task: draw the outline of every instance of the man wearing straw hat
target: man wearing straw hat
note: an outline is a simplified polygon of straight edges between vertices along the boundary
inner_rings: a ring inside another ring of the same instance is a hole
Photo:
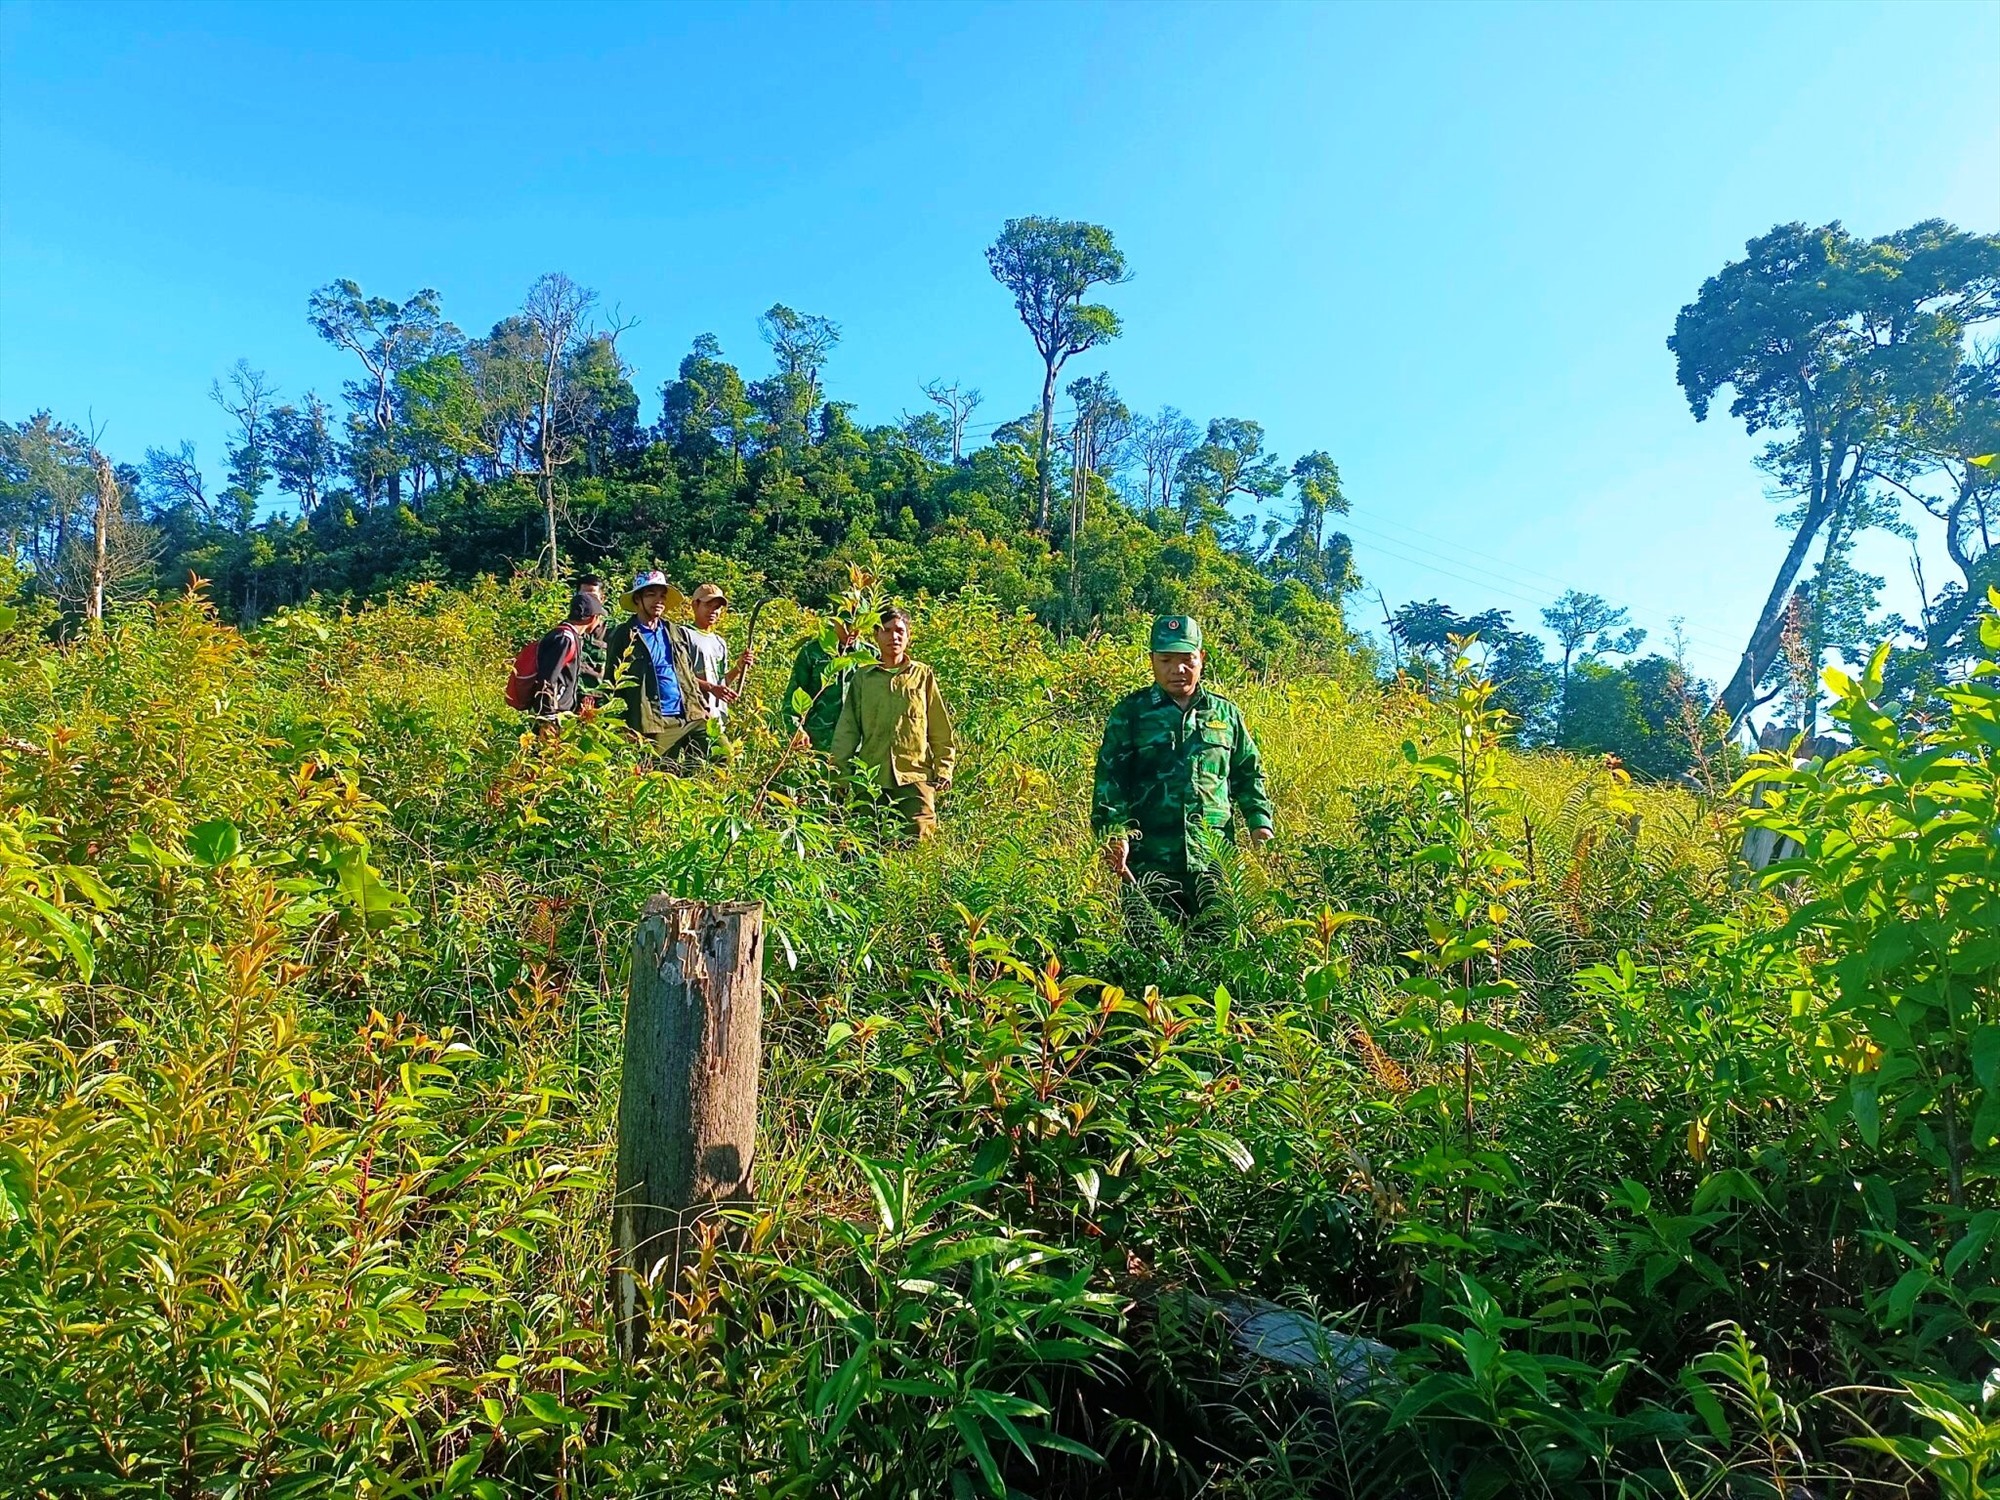
[[[626,725],[662,757],[681,765],[706,759],[708,751],[707,721],[709,713],[683,629],[665,618],[671,584],[657,568],[639,573],[622,600],[631,615],[613,629],[606,643],[606,678],[623,702]]]

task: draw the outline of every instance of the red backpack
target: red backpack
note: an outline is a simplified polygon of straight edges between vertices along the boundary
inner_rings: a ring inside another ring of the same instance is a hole
[[[506,686],[505,695],[508,706],[521,711],[534,710],[541,681],[538,668],[541,639],[526,644],[517,655]],[[560,663],[565,665],[580,646],[580,634],[572,624],[566,622],[559,626],[569,638],[569,649]]]

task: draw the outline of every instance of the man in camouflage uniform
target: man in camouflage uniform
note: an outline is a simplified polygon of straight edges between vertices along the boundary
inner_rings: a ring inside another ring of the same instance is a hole
[[[1200,626],[1187,615],[1168,615],[1155,620],[1149,641],[1154,684],[1122,698],[1109,716],[1097,760],[1092,817],[1093,832],[1103,840],[1106,861],[1117,876],[1183,919],[1195,916],[1214,899],[1214,881],[1206,835],[1228,828],[1233,801],[1256,845],[1272,837],[1272,812],[1256,744],[1235,705],[1201,687],[1204,658]]]

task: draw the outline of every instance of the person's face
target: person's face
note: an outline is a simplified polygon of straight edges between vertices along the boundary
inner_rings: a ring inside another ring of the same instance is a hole
[[[640,590],[635,597],[641,619],[650,625],[658,620],[664,611],[667,594],[666,588],[656,585]]]
[[[883,622],[875,632],[875,640],[883,661],[892,666],[900,664],[906,657],[910,638],[910,626],[908,620],[897,617]]]
[[[604,585],[600,582],[594,582],[583,585],[577,592],[595,598],[600,604],[604,602]]]
[[[1164,693],[1177,699],[1184,699],[1193,694],[1200,682],[1203,666],[1203,652],[1152,652],[1150,658],[1156,683]]]
[[[859,630],[845,621],[836,621],[835,625],[837,640],[841,654],[851,652],[858,639]]]
[[[696,626],[703,630],[711,630],[728,606],[725,599],[709,598],[693,604],[693,615]]]

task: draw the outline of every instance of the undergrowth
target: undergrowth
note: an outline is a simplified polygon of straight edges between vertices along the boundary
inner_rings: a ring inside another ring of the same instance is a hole
[[[523,584],[423,585],[351,614],[287,611],[244,639],[195,598],[147,607],[61,649],[15,627],[0,653],[0,1491],[33,1495],[1411,1496],[1990,1495],[2000,1454],[2000,991],[1999,678],[1984,669],[1910,724],[1880,714],[1876,679],[1831,682],[1853,750],[1808,768],[1760,756],[1761,808],[1635,783],[1616,766],[1513,752],[1472,659],[1428,698],[1343,666],[1276,684],[1221,671],[1265,749],[1282,837],[1265,853],[1225,853],[1220,910],[1197,934],[1127,928],[1085,835],[1090,753],[1104,712],[1142,671],[1132,642],[1064,642],[972,595],[921,610],[916,653],[938,667],[968,747],[939,842],[898,850],[843,816],[826,777],[760,728],[780,670],[760,670],[721,765],[689,780],[652,773],[602,720],[535,738],[499,705],[505,663],[551,605]],[[606,1253],[625,956],[639,907],[655,893],[764,902],[770,932],[759,1198],[657,1302],[643,1356],[620,1364],[606,1335]],[[1795,840],[1799,856],[1753,878],[1735,859],[1746,816]],[[1252,1314],[1294,1330],[1289,1362],[1239,1348]],[[807,627],[782,604],[765,612],[767,657]]]

